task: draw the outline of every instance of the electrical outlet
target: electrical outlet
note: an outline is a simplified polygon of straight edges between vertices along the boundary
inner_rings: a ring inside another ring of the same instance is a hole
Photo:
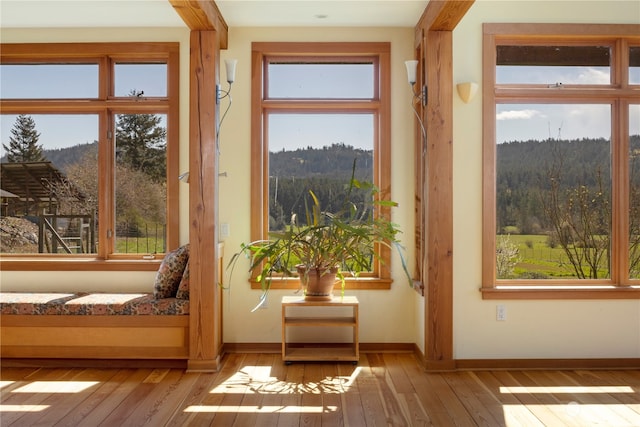
[[[496,320],[499,321],[506,321],[506,309],[505,305],[501,304],[498,304],[496,307]]]

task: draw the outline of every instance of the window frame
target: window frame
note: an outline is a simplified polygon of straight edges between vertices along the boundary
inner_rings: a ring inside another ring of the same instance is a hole
[[[629,132],[628,123],[629,105],[640,101],[640,85],[628,85],[629,47],[640,43],[640,25],[528,24],[485,24],[483,28],[483,166],[482,282],[481,289],[483,299],[627,299],[640,298],[640,280],[629,278],[628,267],[628,213],[628,162]],[[574,279],[512,280],[496,278],[495,256],[496,248],[496,104],[524,104],[547,103],[559,104],[576,103],[607,104],[611,106],[611,163],[612,217],[611,221],[612,265],[609,279],[597,280]],[[496,46],[501,45],[521,45],[611,45],[611,78],[608,85],[565,85],[562,89],[534,84],[496,84]]]
[[[22,43],[0,45],[0,64],[57,64],[94,63],[98,65],[98,98],[30,99],[0,99],[0,108],[4,114],[93,114],[98,116],[98,148],[99,203],[98,212],[100,223],[97,233],[99,242],[108,242],[99,246],[97,254],[78,255],[54,254],[1,254],[0,268],[4,270],[27,271],[98,271],[102,270],[119,271],[156,271],[163,254],[119,254],[114,252],[112,238],[115,218],[114,157],[115,116],[119,114],[165,114],[167,118],[166,160],[167,164],[167,225],[166,238],[167,252],[179,244],[178,179],[171,179],[178,176],[179,130],[179,42],[146,42],[142,43]],[[167,97],[117,97],[113,95],[115,86],[114,65],[121,62],[134,63],[165,63],[167,67]]]
[[[391,170],[390,67],[390,42],[349,42],[311,43],[285,42],[253,42],[252,48],[251,131],[251,213],[250,236],[252,241],[264,239],[268,232],[268,168],[269,156],[265,115],[269,112],[296,113],[370,113],[374,115],[374,155],[373,178],[380,191],[377,196],[381,199],[391,199]],[[335,58],[349,61],[366,58],[374,58],[374,73],[379,77],[374,83],[374,99],[266,99],[267,62],[270,57],[285,61],[306,60],[313,62],[322,62]],[[384,262],[375,262],[374,272],[367,274],[363,273],[357,278],[346,278],[346,286],[350,289],[390,289],[392,281],[390,269],[391,251],[385,245],[378,245],[377,250]],[[299,289],[298,278],[274,278],[271,289]],[[255,280],[255,272],[250,279],[252,289],[260,289],[260,283]],[[390,208],[382,208],[380,214],[389,217]]]

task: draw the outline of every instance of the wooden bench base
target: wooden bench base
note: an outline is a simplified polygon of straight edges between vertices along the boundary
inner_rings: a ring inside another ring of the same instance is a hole
[[[55,315],[2,315],[0,321],[0,358],[50,358],[85,359],[189,359],[189,315],[115,315],[93,316]]]

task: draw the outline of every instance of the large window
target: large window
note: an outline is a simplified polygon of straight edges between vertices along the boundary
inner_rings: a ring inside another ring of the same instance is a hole
[[[2,197],[0,220],[2,224],[2,269],[101,269],[109,261],[111,268],[142,269],[158,268],[148,260],[161,259],[162,254],[178,244],[177,173],[178,45],[174,43],[133,43],[129,44],[3,44],[0,53],[0,120],[2,145],[0,149]]]
[[[484,24],[484,45],[484,128],[483,289],[489,297],[506,297],[542,291],[560,292],[566,296],[579,289],[588,291],[586,297],[602,297],[608,291],[630,290],[640,285],[640,231],[638,227],[638,163],[636,159],[640,146],[640,89],[636,75],[640,60],[637,48],[640,38],[625,26],[589,26],[586,38],[584,26],[535,25],[531,26]]]
[[[305,202],[311,189],[317,197],[323,210],[336,212],[353,172],[357,179],[372,182],[378,186],[381,198],[390,199],[389,43],[253,43],[252,120],[252,240],[266,238],[270,232],[281,230],[293,222],[301,225],[305,217]],[[388,268],[390,255],[386,248],[381,247],[382,260],[369,272],[348,284],[349,288],[389,288],[391,281]],[[273,287],[297,286],[296,280],[281,280]],[[389,212],[376,212],[388,216]]]

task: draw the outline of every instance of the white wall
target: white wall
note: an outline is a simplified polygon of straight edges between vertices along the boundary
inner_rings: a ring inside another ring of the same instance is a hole
[[[55,29],[1,29],[0,39],[5,43],[117,42],[180,42],[180,72],[181,76],[180,95],[180,170],[188,170],[188,145],[189,131],[188,127],[189,59],[189,30],[180,28],[107,28]],[[0,289],[7,291],[12,290],[73,291],[152,292],[155,272],[116,272],[22,271],[0,271]],[[180,196],[181,221],[180,230],[180,243],[188,242],[188,187],[181,183]]]
[[[236,81],[233,86],[233,105],[222,127],[221,140],[220,171],[229,175],[220,179],[220,221],[230,225],[230,236],[225,242],[226,259],[236,251],[241,242],[248,242],[250,238],[250,88],[251,41],[387,41],[391,43],[392,113],[392,198],[401,205],[393,212],[395,222],[399,223],[404,231],[405,244],[412,244],[413,214],[413,115],[410,109],[411,92],[406,81],[404,60],[413,56],[413,28],[231,28],[229,32],[229,49],[222,52],[222,58],[238,58]],[[392,269],[395,281],[390,291],[345,291],[358,297],[360,301],[360,338],[362,342],[389,342],[410,343],[419,342],[416,314],[416,306],[422,304],[423,299],[407,286],[398,263],[394,257]],[[249,263],[243,259],[234,272],[233,279],[224,304],[224,342],[279,342],[281,334],[280,325],[280,300],[283,295],[289,295],[292,291],[270,291],[268,309],[250,313],[258,300],[261,291],[249,289],[247,269]],[[408,259],[413,259],[413,252],[407,252]]]
[[[482,97],[480,88],[478,96],[469,104],[463,104],[456,95],[454,104],[454,358],[459,359],[490,358],[613,358],[640,357],[640,300],[630,300],[482,301],[479,289],[481,285],[481,247],[482,165],[481,161]],[[469,81],[482,82],[482,22],[623,23],[640,23],[640,3],[636,1],[489,1],[481,0],[476,2],[454,31],[454,83]],[[507,307],[507,321],[497,323],[495,312],[497,303]]]

